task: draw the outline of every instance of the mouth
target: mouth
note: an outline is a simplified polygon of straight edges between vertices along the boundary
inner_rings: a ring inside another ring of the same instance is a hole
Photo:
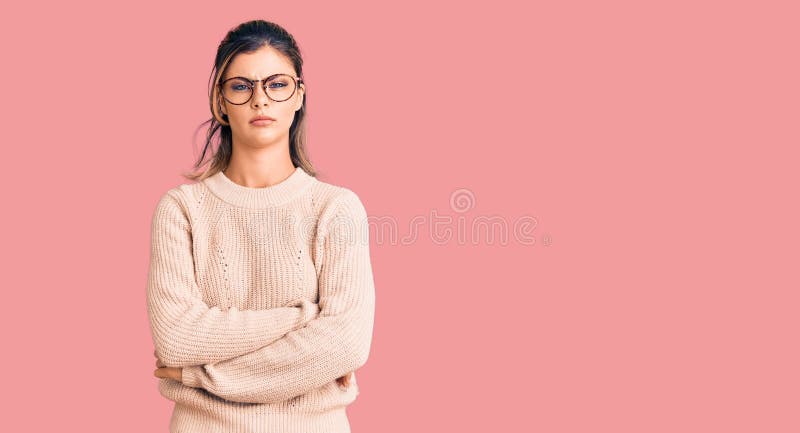
[[[257,126],[266,126],[272,124],[276,120],[269,118],[258,118],[251,121],[250,124]]]

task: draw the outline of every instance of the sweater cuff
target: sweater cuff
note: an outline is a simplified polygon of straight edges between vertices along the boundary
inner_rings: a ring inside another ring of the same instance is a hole
[[[191,387],[198,388],[202,388],[202,385],[200,381],[199,377],[203,372],[198,369],[203,369],[203,365],[194,365],[192,366],[187,366],[182,368],[181,382],[185,385]]]
[[[305,298],[299,298],[290,302],[285,306],[290,307],[295,307],[300,308],[300,318],[296,328],[302,327],[310,321],[318,317],[320,310],[319,305]]]
[[[318,304],[304,298],[301,302],[302,313],[301,320],[301,326],[303,326],[310,321],[317,318],[320,312],[320,309]]]

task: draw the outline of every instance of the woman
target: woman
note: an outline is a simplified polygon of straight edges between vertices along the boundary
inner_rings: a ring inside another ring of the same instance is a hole
[[[353,372],[367,361],[371,343],[375,297],[365,208],[353,190],[318,180],[305,152],[305,84],[302,78],[302,60],[294,38],[278,25],[260,20],[245,23],[230,31],[218,48],[210,91],[212,117],[204,149],[194,168],[202,167],[207,154],[211,156],[207,169],[186,176],[197,182],[175,186],[162,196],[153,212],[150,264],[147,289],[147,308],[155,349],[159,393],[175,403],[169,432],[195,433],[210,432],[350,432],[345,407],[354,401],[359,391]],[[220,139],[215,152],[210,145],[217,131]]]

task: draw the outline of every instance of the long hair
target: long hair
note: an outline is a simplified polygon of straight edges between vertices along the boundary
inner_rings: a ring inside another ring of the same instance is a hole
[[[302,66],[303,62],[299,48],[292,35],[282,27],[274,23],[262,20],[253,20],[241,24],[229,31],[218,47],[213,69],[209,78],[209,101],[212,117],[200,125],[199,130],[208,125],[205,144],[191,171],[182,175],[191,180],[200,181],[225,169],[229,164],[233,149],[232,131],[226,115],[220,111],[219,83],[229,65],[237,54],[254,52],[266,45],[270,46],[285,55],[293,65],[296,75],[302,79]],[[307,138],[306,127],[306,102],[307,96],[304,91],[302,107],[296,111],[289,133],[290,156],[294,165],[300,167],[312,176],[316,176],[316,171],[308,157],[305,148]],[[214,147],[215,140],[219,144]]]

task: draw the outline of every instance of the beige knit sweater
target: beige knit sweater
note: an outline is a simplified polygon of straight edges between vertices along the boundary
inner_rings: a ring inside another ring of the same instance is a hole
[[[157,356],[169,367],[183,367],[182,380],[159,379],[158,393],[175,403],[169,429],[170,433],[323,433],[350,432],[345,409],[360,393],[354,375],[346,388],[335,381],[366,363],[372,339],[375,299],[366,211],[358,196],[349,189],[320,181],[298,167],[288,178],[267,188],[249,188],[231,181],[221,172],[200,182],[179,185],[163,194],[152,216],[151,255],[146,294],[148,318]]]

